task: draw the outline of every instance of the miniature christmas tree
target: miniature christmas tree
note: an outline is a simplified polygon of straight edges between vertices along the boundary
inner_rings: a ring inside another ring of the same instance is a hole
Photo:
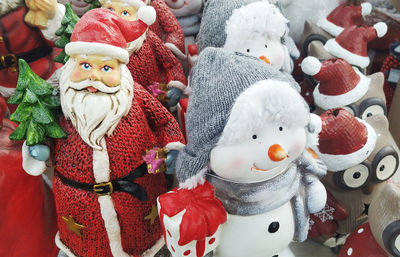
[[[75,13],[69,3],[66,3],[65,6],[66,7],[65,14],[61,22],[61,27],[54,33],[58,36],[60,36],[60,38],[55,42],[55,46],[64,50],[53,60],[56,62],[62,63],[64,64],[68,61],[69,57],[65,52],[64,47],[70,42],[70,38],[74,28],[75,24],[78,22],[79,18]]]
[[[34,73],[24,59],[19,59],[19,75],[15,94],[10,97],[7,103],[14,104],[18,104],[16,111],[12,114],[10,118],[13,121],[21,123],[10,136],[10,139],[15,140],[26,140],[26,144],[30,146],[42,143],[47,137],[54,138],[65,138],[67,135],[58,124],[56,118],[60,112],[60,101],[59,96],[55,94],[56,89],[51,85]]]
[[[85,2],[90,4],[90,7],[86,10],[88,11],[96,8],[100,8],[101,6],[101,2],[100,4],[99,0],[84,0]]]

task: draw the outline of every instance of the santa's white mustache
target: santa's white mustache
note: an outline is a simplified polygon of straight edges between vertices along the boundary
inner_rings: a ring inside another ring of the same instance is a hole
[[[70,81],[69,86],[69,87],[74,89],[77,90],[82,90],[87,88],[92,87],[101,92],[106,93],[112,94],[118,92],[120,89],[120,85],[114,87],[110,87],[106,86],[103,82],[99,81],[93,81],[89,79],[88,79],[78,82],[74,82]]]

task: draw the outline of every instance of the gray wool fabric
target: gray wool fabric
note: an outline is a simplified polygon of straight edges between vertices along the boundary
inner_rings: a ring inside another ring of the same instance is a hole
[[[233,10],[234,10],[243,6],[246,4],[244,0],[209,0],[205,5],[203,12],[202,19],[199,32],[197,36],[197,44],[199,52],[203,51],[207,47],[223,47],[225,43],[226,37],[225,26],[226,28],[226,22],[232,14]]]
[[[294,88],[298,88],[298,84],[289,76],[279,71],[261,60],[240,54],[229,52],[221,48],[207,48],[199,55],[197,63],[192,69],[190,79],[191,94],[189,100],[186,116],[187,145],[181,150],[177,159],[176,168],[176,173],[179,181],[183,182],[199,173],[203,168],[207,167],[209,160],[209,153],[218,141],[228,120],[233,105],[235,100],[242,92],[253,84],[259,81],[269,79],[274,79],[290,83]]]

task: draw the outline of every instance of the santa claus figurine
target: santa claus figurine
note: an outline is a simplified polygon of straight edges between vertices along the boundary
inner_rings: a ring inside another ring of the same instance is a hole
[[[0,1],[0,64],[0,94],[7,98],[14,93],[18,77],[18,59],[23,59],[27,61],[34,72],[44,79],[48,79],[57,68],[53,60],[53,49],[51,44],[46,40],[54,40],[54,34],[49,32],[54,24],[59,24],[63,16],[65,7],[54,0],[40,0],[36,1],[30,0],[26,0],[27,6],[25,6],[23,0],[8,0],[6,1]],[[32,18],[32,15],[26,15],[33,12],[42,18],[40,20]],[[47,24],[43,25],[46,20]]]
[[[127,48],[131,56],[128,65],[130,71],[134,80],[143,86],[155,96],[159,98],[166,94],[169,106],[175,106],[178,102],[183,92],[186,88],[187,81],[182,67],[178,60],[172,52],[154,30],[150,29],[140,37],[134,41],[129,41]],[[137,20],[139,7],[142,8],[146,5],[140,0],[113,0],[109,1],[103,0],[102,6],[114,12],[124,19],[131,21]],[[157,21],[155,13],[144,13],[142,19],[145,19],[152,23]],[[169,8],[166,5],[166,9],[170,12]],[[161,1],[164,6],[166,4]],[[182,42],[183,40],[183,32],[182,34]]]
[[[60,97],[63,115],[60,120],[61,125],[68,135],[68,139],[59,139],[55,141],[53,162],[55,171],[53,186],[57,210],[59,231],[56,236],[56,244],[67,256],[127,256],[152,256],[159,251],[163,244],[160,224],[157,218],[156,197],[166,191],[166,187],[164,173],[149,174],[143,161],[146,151],[165,146],[167,153],[166,161],[168,168],[173,169],[175,151],[184,141],[177,122],[159,101],[154,98],[133,79],[127,66],[129,55],[126,49],[126,44],[139,38],[149,27],[141,18],[143,13],[138,13],[139,21],[126,21],[111,11],[104,9],[95,9],[85,14],[75,26],[70,42],[65,49],[70,58],[63,68],[60,78]],[[23,145],[23,162],[26,172],[32,175],[40,175],[46,166],[45,160],[49,157],[45,146],[39,145],[29,147]]]
[[[102,7],[106,8],[111,9],[124,18],[127,18],[132,16],[136,17],[136,13],[140,7],[148,5],[152,6],[156,11],[157,17],[156,21],[150,26],[150,30],[154,32],[177,57],[186,58],[185,54],[184,35],[182,30],[176,18],[166,3],[162,0],[120,0],[114,1],[104,0],[100,0]]]

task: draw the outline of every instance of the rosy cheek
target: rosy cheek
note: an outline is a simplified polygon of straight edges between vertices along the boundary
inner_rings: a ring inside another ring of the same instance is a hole
[[[71,80],[73,81],[77,81],[82,80],[83,76],[84,78],[84,73],[78,70],[74,71],[71,75]]]
[[[301,142],[297,142],[292,146],[291,150],[292,148],[292,152],[297,153],[301,152],[303,150],[304,146]]]
[[[107,76],[104,78],[104,83],[109,86],[116,86],[120,84],[119,78],[116,74],[112,74]]]
[[[232,162],[232,167],[235,168],[239,168],[243,166],[244,162],[240,157],[235,158]]]

